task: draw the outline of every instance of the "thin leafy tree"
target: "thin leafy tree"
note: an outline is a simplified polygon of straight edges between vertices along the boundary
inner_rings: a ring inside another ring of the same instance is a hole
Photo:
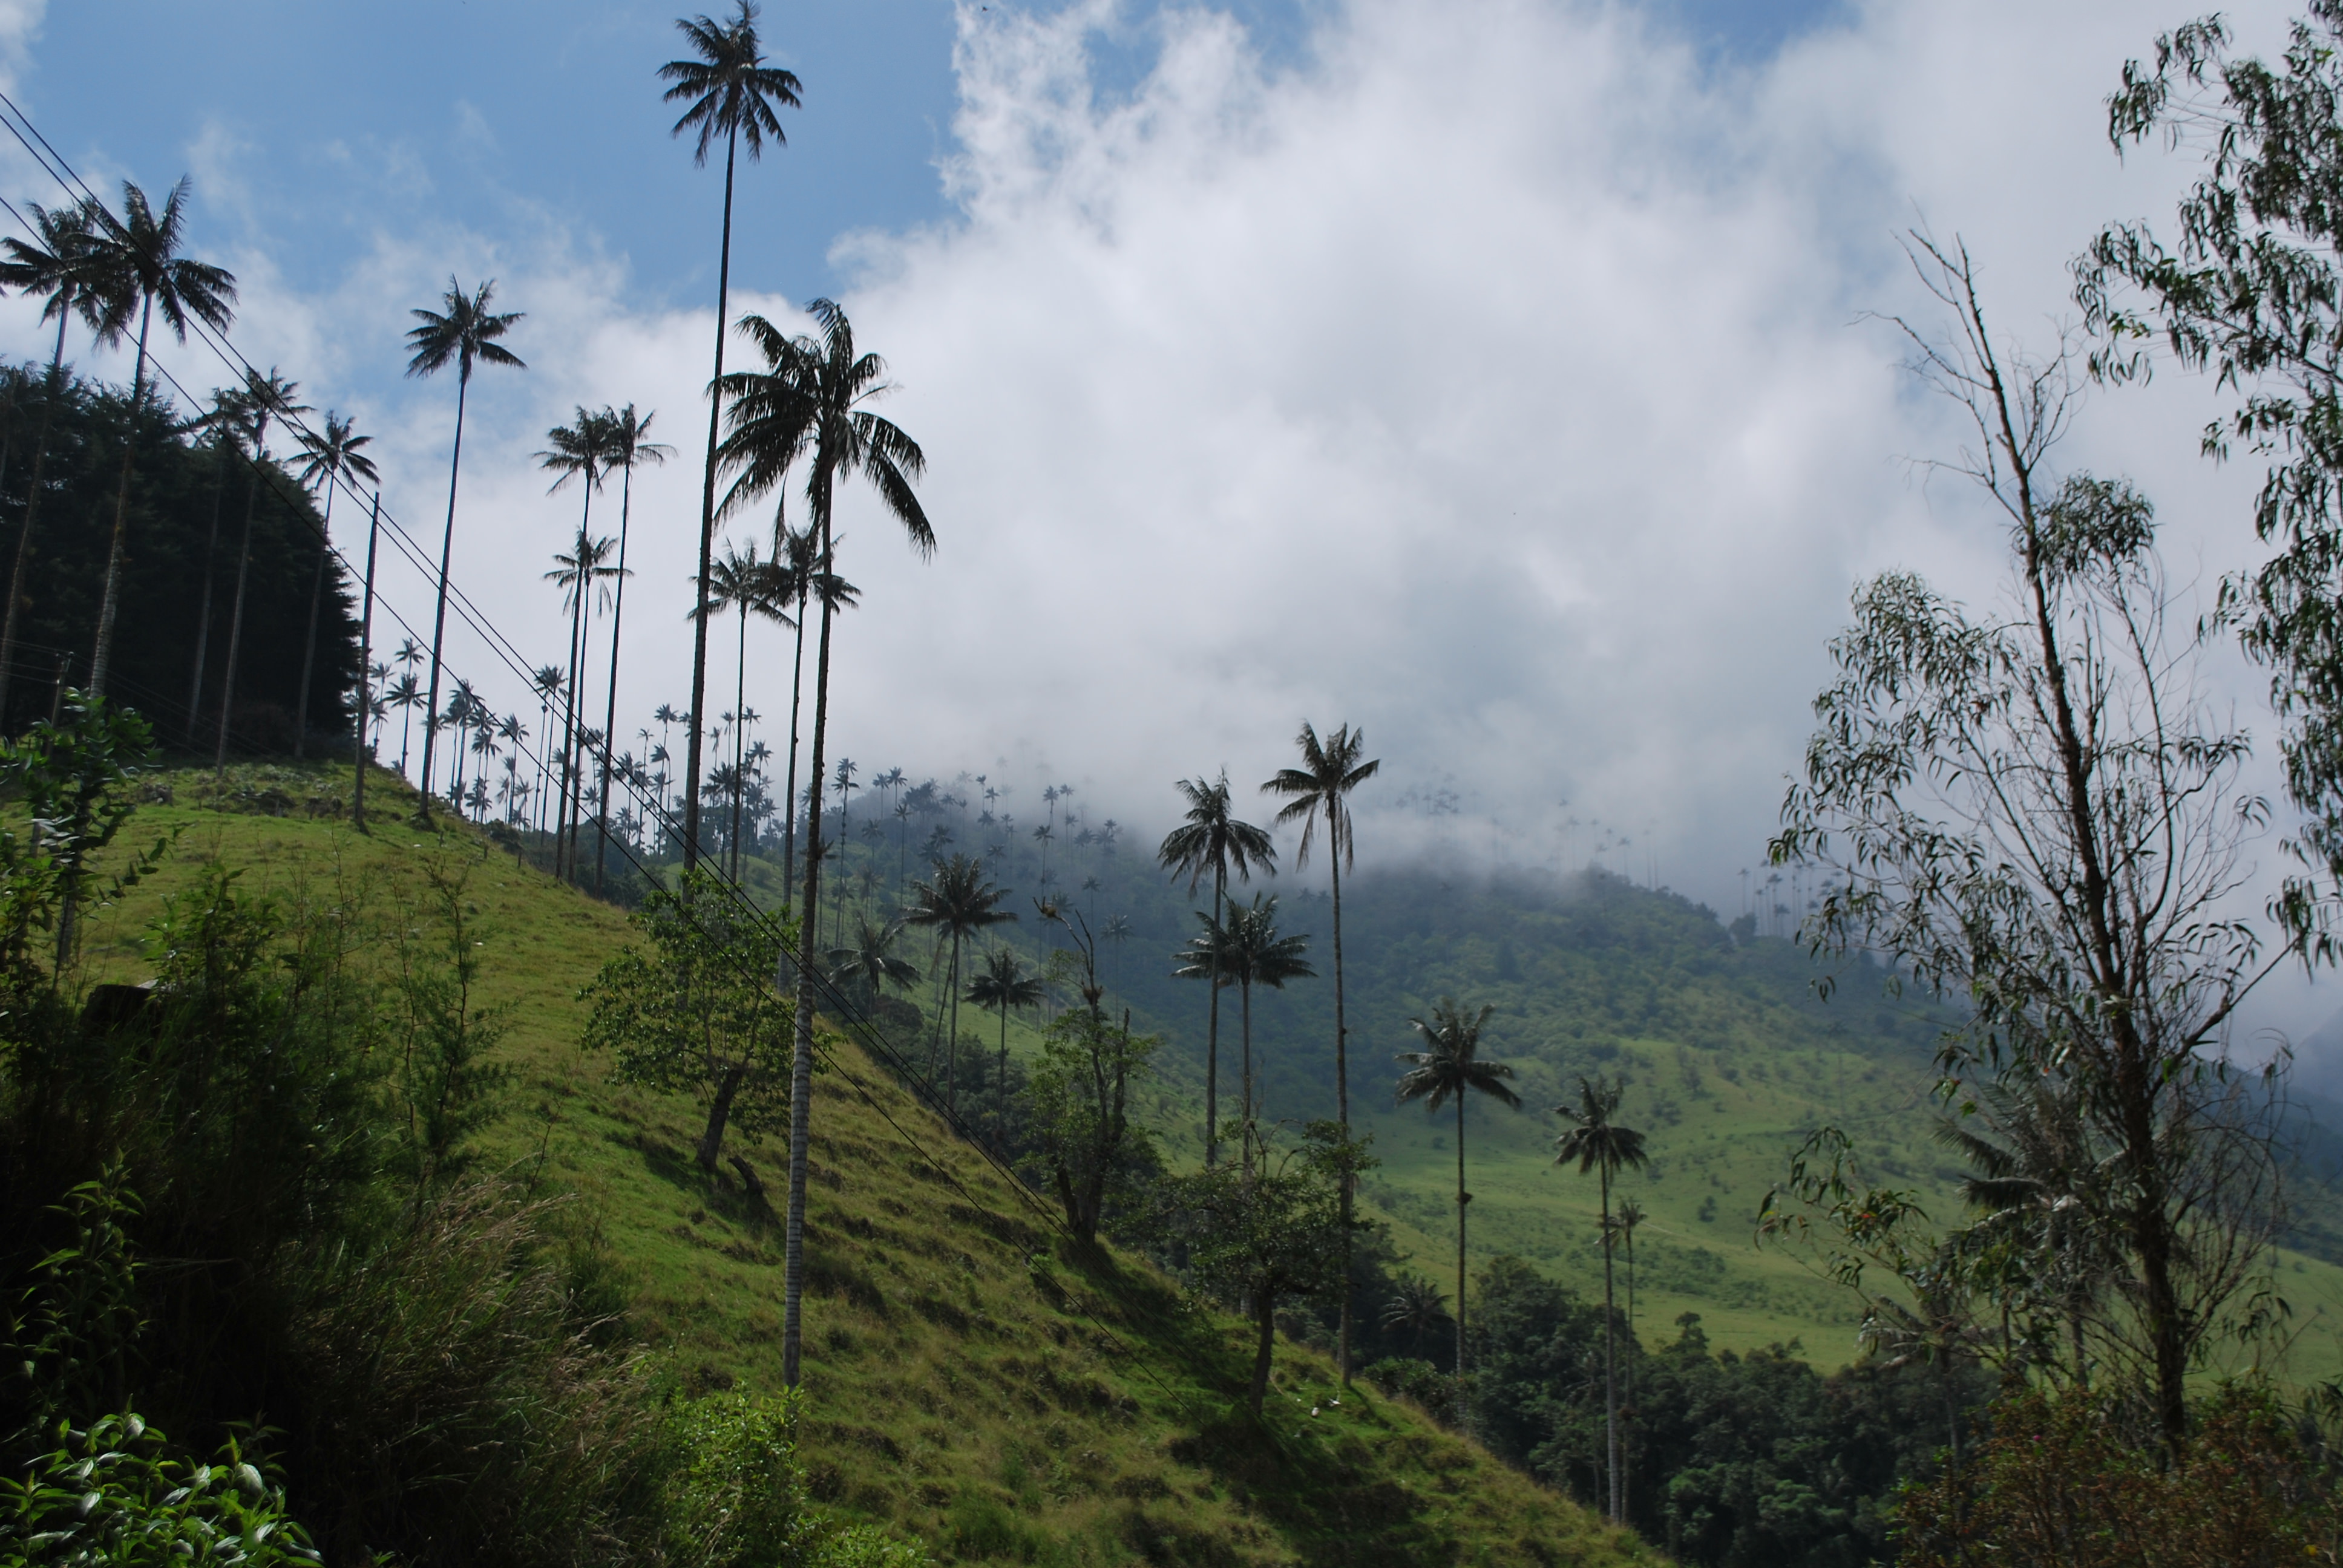
[[[1423,1101],[1428,1113],[1435,1114],[1453,1099],[1456,1111],[1458,1251],[1455,1306],[1456,1372],[1461,1381],[1466,1369],[1467,1206],[1472,1199],[1465,1183],[1465,1101],[1473,1091],[1516,1110],[1522,1101],[1506,1082],[1515,1075],[1509,1065],[1480,1059],[1482,1033],[1494,1008],[1486,1005],[1471,1014],[1452,998],[1443,997],[1434,1007],[1431,1020],[1412,1017],[1410,1024],[1424,1040],[1426,1050],[1401,1054],[1396,1060],[1409,1067],[1394,1085],[1397,1105]]]
[[[234,705],[258,488],[267,462],[266,432],[272,418],[290,423],[308,407],[294,401],[298,385],[282,377],[273,366],[266,374],[247,369],[241,402],[248,421],[243,431],[245,456],[250,469],[245,518],[230,615],[228,645],[223,672],[223,690],[215,759],[216,789],[224,784],[225,759]]]
[[[1212,875],[1214,891],[1210,919],[1215,929],[1225,919],[1227,886],[1231,872],[1248,881],[1254,869],[1274,871],[1275,848],[1266,829],[1236,819],[1225,769],[1216,780],[1183,779],[1175,784],[1188,806],[1182,823],[1164,838],[1158,850],[1158,863],[1175,878],[1186,874],[1192,898],[1207,871]],[[1217,1046],[1220,981],[1216,947],[1206,954],[1210,996],[1208,1018],[1205,1155],[1207,1168],[1216,1163],[1218,1144]]]
[[[1575,1163],[1581,1175],[1593,1171],[1598,1175],[1601,1208],[1600,1227],[1604,1269],[1606,1438],[1610,1484],[1609,1515],[1615,1522],[1624,1522],[1618,1415],[1614,1271],[1614,1231],[1610,1203],[1611,1183],[1622,1170],[1643,1168],[1648,1161],[1643,1133],[1620,1124],[1616,1119],[1624,1086],[1598,1078],[1580,1078],[1577,1101],[1554,1108],[1571,1125],[1557,1141],[1557,1164]]]
[[[1046,995],[1041,977],[1026,970],[1021,957],[1012,949],[1005,946],[994,950],[971,980],[964,998],[972,1004],[995,1010],[1000,1016],[1001,1025],[997,1085],[1004,1097],[1009,1091],[1006,1030],[1010,1012],[1039,1007]]]
[[[618,536],[618,573],[610,638],[610,658],[606,697],[605,735],[616,735],[615,706],[618,678],[630,516],[631,474],[636,466],[658,466],[672,455],[673,448],[648,438],[656,415],[647,412],[639,415],[631,402],[621,410],[605,411],[611,439],[611,463],[621,474],[621,526]],[[603,769],[597,813],[596,893],[601,893],[606,872],[610,770]]]
[[[477,364],[526,368],[525,362],[498,341],[525,313],[490,311],[495,280],[486,280],[468,296],[452,274],[439,312],[419,307],[409,312],[420,324],[407,334],[411,355],[406,374],[414,378],[436,374],[453,360],[458,368],[458,397],[451,456],[449,493],[437,578],[426,712],[437,710],[441,679],[446,614],[464,423],[469,381]],[[428,821],[434,749],[433,732],[427,724],[418,793],[420,819]]]
[[[1306,721],[1296,737],[1302,766],[1282,769],[1261,788],[1288,799],[1275,820],[1282,824],[1299,820],[1303,831],[1293,860],[1297,871],[1306,865],[1319,822],[1324,822],[1331,881],[1335,1020],[1337,1121],[1347,1135],[1350,1126],[1347,1073],[1347,1038],[1341,923],[1341,873],[1355,858],[1348,797],[1354,789],[1378,772],[1379,759],[1364,759],[1363,733],[1345,723],[1322,739]],[[1352,1373],[1352,1319],[1348,1294],[1341,1303],[1338,1333],[1338,1373],[1347,1386]],[[1354,1194],[1346,1185],[1343,1196],[1344,1236],[1349,1236]]]
[[[573,478],[580,479],[583,497],[579,529],[571,557],[557,557],[557,570],[546,576],[568,588],[571,581],[561,575],[567,569],[583,585],[606,575],[601,558],[615,548],[615,541],[590,539],[591,504],[617,455],[618,435],[614,412],[595,413],[578,405],[570,425],[554,427],[548,433],[548,447],[536,454],[541,468],[557,475],[548,493],[556,493]],[[582,773],[578,746],[586,644],[587,594],[574,596],[568,674],[568,704],[565,709],[562,749],[563,787],[557,827],[556,875],[561,875],[566,865],[575,878],[574,851],[569,825],[578,811]]]
[[[47,375],[25,508],[10,576],[7,606],[0,623],[0,733],[5,733],[10,678],[15,661],[19,610],[25,598],[32,545],[45,482],[48,437],[54,413],[65,392],[62,357],[68,326],[76,317],[95,334],[105,323],[104,268],[94,246],[98,219],[94,204],[86,200],[55,209],[26,204],[34,237],[0,239],[6,259],[0,262],[0,286],[44,300],[40,321],[56,320],[56,336]]]
[[[113,527],[88,691],[91,698],[103,698],[109,669],[127,531],[129,483],[139,421],[146,409],[149,332],[158,308],[169,331],[184,344],[191,321],[225,332],[231,320],[237,292],[232,272],[183,255],[190,181],[184,176],[173,188],[158,214],[138,186],[124,182],[122,216],[96,207],[88,253],[94,293],[105,302],[97,336],[107,344],[118,343],[128,331],[133,301],[138,307],[132,396],[126,414]]]
[[[670,84],[663,101],[687,105],[671,134],[696,136],[694,165],[703,167],[715,139],[721,136],[725,148],[725,179],[710,414],[699,533],[691,709],[696,716],[705,710],[707,611],[715,526],[723,401],[725,337],[729,327],[729,266],[737,155],[744,143],[751,162],[759,161],[766,138],[781,147],[788,144],[774,106],[799,107],[801,84],[792,72],[766,65],[757,28],[759,11],[751,0],[739,0],[737,14],[720,23],[706,15],[675,23],[689,45],[693,57],[673,60],[659,69],[659,77]],[[695,723],[689,739],[685,795],[684,860],[687,870],[698,864],[702,729]]]
[[[963,944],[991,926],[1017,920],[1016,912],[1001,908],[1010,892],[986,879],[981,860],[966,854],[957,854],[937,867],[931,879],[912,883],[912,901],[902,916],[909,924],[930,929],[950,942],[950,955],[945,990],[949,1002],[949,1041],[945,1056],[947,1112],[956,1115],[958,1010],[960,999],[960,960]]]
[[[721,457],[739,471],[726,499],[727,511],[777,487],[801,458],[807,469],[803,491],[819,540],[817,588],[836,570],[832,503],[838,484],[859,474],[924,558],[933,553],[936,537],[911,485],[925,472],[925,455],[909,434],[866,406],[889,391],[884,361],[874,354],[858,353],[850,319],[836,303],[820,298],[808,307],[818,334],[792,338],[759,316],[745,317],[741,327],[759,347],[768,369],[727,377],[722,391],[731,401],[731,426]],[[796,1021],[789,1209],[785,1250],[784,1378],[791,1388],[799,1382],[804,1183],[812,1057],[813,975],[803,968]],[[809,777],[823,778],[832,627],[838,604],[818,590],[822,610],[816,663],[816,696]],[[818,930],[822,790],[811,791],[802,919],[804,930]]]
[[[314,570],[295,728],[295,755],[297,759],[304,754],[309,696],[327,560],[331,552],[330,540],[334,492],[342,482],[378,483],[378,473],[373,462],[359,449],[370,444],[372,437],[355,434],[352,423],[329,410],[321,431],[301,433],[306,456],[297,477],[312,491],[323,489],[326,499],[318,552]]]

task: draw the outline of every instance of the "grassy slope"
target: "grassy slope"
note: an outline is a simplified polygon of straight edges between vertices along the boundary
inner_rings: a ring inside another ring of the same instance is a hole
[[[1358,1392],[1337,1407],[1324,1361],[1282,1348],[1267,1433],[1230,1420],[1248,1360],[1234,1320],[1187,1307],[1157,1274],[1124,1261],[1088,1269],[1050,1253],[1051,1237],[1015,1191],[846,1045],[817,1084],[806,1381],[813,1398],[804,1454],[823,1496],[944,1547],[998,1507],[989,1555],[1005,1562],[1220,1563],[1624,1563],[1653,1560],[1647,1551],[1405,1409]],[[577,1050],[577,990],[625,936],[625,919],[456,834],[446,846],[383,816],[369,838],[329,821],[228,815],[183,805],[143,810],[127,838],[177,826],[181,843],[164,873],[89,922],[86,950],[96,979],[141,976],[140,933],[165,897],[211,858],[245,869],[248,887],[365,890],[378,910],[408,908],[428,857],[453,855],[472,862],[466,895],[480,913],[488,1000],[511,1007],[512,1111],[496,1134],[498,1156],[573,1187],[595,1201],[611,1247],[635,1273],[642,1328],[695,1379],[778,1385],[781,1234],[772,1211],[701,1177],[688,1155],[700,1119],[689,1101],[618,1088]],[[304,799],[322,789],[289,769],[238,770],[244,781]],[[781,1171],[781,1149],[772,1141],[739,1145],[770,1181]]]

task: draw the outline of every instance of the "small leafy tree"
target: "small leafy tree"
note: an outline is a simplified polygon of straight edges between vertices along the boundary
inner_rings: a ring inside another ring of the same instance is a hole
[[[705,1098],[709,1112],[695,1157],[703,1171],[716,1171],[728,1125],[752,1135],[782,1123],[789,1103],[791,1003],[773,984],[787,933],[738,909],[709,874],[687,872],[679,890],[653,891],[634,917],[640,940],[609,961],[580,996],[592,1009],[582,1042],[587,1050],[614,1051],[619,1081],[663,1090],[688,1091]]]
[[[53,962],[61,970],[72,958],[76,910],[86,900],[92,859],[111,843],[136,809],[130,788],[153,754],[151,728],[136,712],[114,708],[100,698],[69,690],[56,722],[38,721],[16,742],[0,742],[0,794],[20,800],[30,819],[29,835],[20,838],[14,827],[0,827],[0,960],[20,991],[36,969],[33,945],[35,933],[54,933]],[[110,899],[152,869],[167,839],[104,884],[99,900]]]
[[[1272,1155],[1264,1150],[1255,1170],[1219,1165],[1165,1183],[1159,1221],[1165,1238],[1184,1252],[1189,1271],[1211,1292],[1247,1312],[1255,1330],[1255,1356],[1249,1388],[1250,1408],[1261,1414],[1272,1369],[1277,1309],[1292,1301],[1332,1297],[1347,1287],[1348,1242],[1354,1224],[1342,1214],[1342,1190],[1345,1176],[1372,1166],[1362,1140],[1353,1141],[1336,1121],[1312,1122],[1301,1146]]]
[[[1038,1162],[1058,1193],[1069,1227],[1085,1248],[1093,1243],[1109,1203],[1132,1195],[1134,1177],[1159,1165],[1151,1136],[1129,1113],[1132,1092],[1149,1076],[1160,1037],[1131,1035],[1127,1010],[1118,1025],[1101,1009],[1103,990],[1097,978],[1095,938],[1081,910],[1046,900],[1036,904],[1042,921],[1062,926],[1077,945],[1059,959],[1076,967],[1083,1005],[1060,1014],[1048,1027],[1029,1089]]]
[[[425,1189],[460,1173],[469,1164],[468,1142],[500,1113],[498,1091],[510,1075],[487,1060],[510,1027],[508,1008],[481,1006],[474,994],[482,971],[474,908],[465,895],[468,867],[441,861],[424,869],[434,930],[402,941],[395,989],[400,1010],[396,1086],[407,1117],[408,1158],[419,1203]]]

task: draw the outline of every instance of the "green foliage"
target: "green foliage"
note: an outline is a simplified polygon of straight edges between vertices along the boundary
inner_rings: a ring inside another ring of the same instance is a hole
[[[1111,1022],[1094,1004],[1067,1010],[1051,1022],[1030,1085],[1031,1135],[1040,1148],[1035,1159],[1058,1195],[1069,1226],[1083,1244],[1093,1241],[1111,1205],[1128,1206],[1140,1197],[1138,1182],[1156,1163],[1151,1131],[1133,1115],[1132,1091],[1146,1081],[1161,1040]]]
[[[136,1212],[136,1199],[123,1188],[118,1170],[108,1169],[102,1178],[75,1186],[53,1211],[74,1224],[74,1242],[42,1258],[33,1270],[37,1282],[25,1292],[25,1315],[11,1310],[5,1346],[12,1379],[22,1376],[22,1405],[31,1428],[43,1431],[73,1412],[120,1404],[127,1395],[127,1355],[141,1326],[136,1310],[136,1265],[122,1222]]]
[[[35,950],[35,935],[54,932],[54,963],[61,971],[72,955],[76,911],[94,896],[84,885],[95,857],[111,843],[136,809],[130,788],[153,754],[151,729],[138,715],[75,691],[67,696],[58,721],[36,721],[17,741],[0,741],[0,797],[20,804],[31,821],[25,837],[11,824],[0,825],[0,983],[21,997],[37,987],[41,955]],[[168,842],[166,839],[99,886],[94,901],[110,900],[150,872]]]
[[[653,891],[634,917],[643,946],[630,946],[608,962],[580,997],[591,1009],[581,1042],[588,1050],[612,1050],[619,1081],[658,1089],[685,1091],[705,1099],[709,1111],[697,1155],[702,1169],[715,1170],[728,1122],[751,1134],[785,1123],[789,1095],[792,1003],[775,985],[788,929],[748,916],[704,870],[686,873],[679,890]]]
[[[684,1457],[675,1478],[681,1503],[676,1520],[681,1528],[673,1548],[679,1561],[709,1568],[766,1568],[802,1561],[812,1534],[803,1473],[796,1459],[796,1432],[800,1396],[793,1391],[773,1397],[737,1387],[681,1403],[675,1416],[677,1440]]]
[[[1907,1568],[2197,1568],[2200,1565],[2331,1564],[2343,1558],[2343,1504],[2330,1459],[2306,1448],[2296,1424],[2266,1391],[2230,1386],[2197,1408],[2191,1438],[2177,1456],[2163,1456],[2153,1441],[2123,1441],[2105,1404],[2077,1390],[2059,1394],[2023,1390],[1995,1403],[1991,1438],[1968,1465],[1907,1492],[1897,1520],[1898,1562]]]
[[[61,1421],[47,1438],[54,1445],[29,1461],[24,1480],[0,1476],[0,1534],[14,1543],[0,1549],[5,1568],[180,1568],[181,1564],[266,1568],[320,1562],[302,1528],[288,1515],[284,1490],[233,1436],[210,1462],[196,1463],[168,1458],[163,1434],[135,1413],[102,1417],[81,1430]]]
[[[488,1060],[510,1027],[508,1009],[480,1006],[475,997],[481,972],[480,946],[465,888],[471,868],[458,860],[432,863],[425,870],[428,893],[427,915],[437,930],[412,929],[398,945],[399,965],[392,988],[398,1003],[394,1074],[407,1124],[407,1151],[412,1178],[419,1190],[461,1173],[470,1162],[469,1141],[500,1114],[498,1092],[509,1078],[508,1070]]]

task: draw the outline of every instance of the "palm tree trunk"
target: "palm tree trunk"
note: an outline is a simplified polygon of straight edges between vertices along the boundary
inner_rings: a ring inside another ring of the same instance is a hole
[[[359,698],[355,762],[352,819],[355,829],[365,833],[364,789],[367,755],[367,727],[371,715],[370,630],[379,519],[379,494],[377,490],[371,512],[362,616]]]
[[[330,553],[330,521],[334,500],[335,475],[329,471],[327,477],[327,498],[315,567],[301,676],[295,720],[295,759],[298,760],[304,756],[311,679],[313,671],[317,630],[327,560]]]
[[[798,609],[793,663],[789,758],[788,774],[787,796],[784,802],[784,916],[795,896],[796,794],[797,789],[802,660],[807,594],[801,589],[798,595]]]
[[[15,648],[19,608],[23,599],[29,554],[45,475],[46,442],[54,409],[64,392],[61,367],[66,317],[61,313],[56,346],[50,368],[48,395],[45,399],[25,510],[12,572],[5,618],[0,618],[0,736],[7,735],[7,703]],[[215,528],[216,520],[216,492],[215,499]]]
[[[1466,1370],[1466,1300],[1467,1267],[1466,1211],[1470,1199],[1465,1183],[1464,1090],[1461,1085],[1456,1093],[1457,1145],[1458,1282],[1454,1318],[1456,1331],[1455,1372],[1461,1391]],[[1460,1414],[1464,1414],[1460,1396]]]
[[[1634,1352],[1641,1348],[1635,1332],[1635,1295],[1633,1229],[1625,1229],[1623,1232],[1627,1259],[1627,1323],[1631,1352],[1627,1361],[1624,1386],[1624,1403],[1621,1418],[1623,1425],[1620,1456],[1620,1493],[1622,1500],[1622,1523],[1630,1500],[1632,1444],[1628,1442],[1625,1428],[1631,1427],[1635,1411],[1634,1377],[1636,1357]]]
[[[743,867],[740,841],[745,758],[745,639],[748,608],[745,598],[739,606],[738,649],[736,658],[736,699],[734,726],[734,770],[729,845],[732,879],[739,881]]]
[[[89,689],[92,697],[103,697],[109,670],[114,630],[119,605],[119,585],[126,542],[127,497],[140,411],[143,407],[144,367],[147,360],[148,332],[151,321],[152,292],[145,294],[135,364],[131,403],[126,417],[114,526],[110,543]]]
[[[427,826],[430,811],[430,786],[437,736],[429,717],[437,713],[441,681],[442,658],[453,530],[459,476],[461,442],[468,383],[469,361],[459,367],[458,408],[452,449],[449,494],[437,580],[434,634],[431,651],[431,672],[426,703],[425,741],[418,786],[418,820]]]
[[[228,447],[224,440],[216,443],[217,462],[211,506],[199,610],[198,635],[195,651],[186,724],[186,737],[190,747],[195,743],[199,719],[203,677],[207,657],[207,645],[215,584],[217,536],[221,503],[228,463]]]
[[[1340,811],[1335,802],[1329,801],[1329,859],[1332,875],[1332,947],[1336,1018],[1338,1123],[1347,1141],[1350,1127],[1347,1085],[1347,1060],[1341,914],[1340,879],[1342,842],[1337,831]],[[1353,1365],[1353,1326],[1351,1275],[1354,1249],[1353,1224],[1354,1199],[1354,1174],[1346,1168],[1342,1175],[1339,1198],[1344,1259],[1343,1283],[1339,1304],[1337,1369],[1339,1379],[1345,1388],[1351,1386]]]
[[[615,704],[619,659],[630,510],[631,459],[622,473],[622,510],[606,709],[605,750],[607,758],[615,730]],[[594,890],[598,897],[603,891],[606,863],[610,779],[610,769],[606,764],[602,771],[597,815],[597,862]]]
[[[959,964],[962,934],[955,927],[952,935],[952,947],[950,975],[950,1026],[951,1037],[946,1052],[947,1094],[948,1119],[956,1121],[958,1009],[960,1003]]]
[[[798,965],[791,1090],[789,1201],[785,1238],[785,1292],[783,1338],[783,1375],[786,1387],[799,1386],[804,1220],[811,1087],[814,973],[809,962]],[[830,596],[824,595],[818,647],[815,714],[809,757],[811,776],[820,779],[823,769],[832,616]],[[809,816],[809,852],[804,877],[804,930],[818,928],[821,790],[813,790]],[[827,475],[817,475],[815,498],[822,544],[818,570],[828,571],[830,565],[830,488]]]
[[[717,469],[717,449],[719,442],[724,345],[729,312],[729,254],[738,129],[729,129],[728,142],[719,266],[719,297],[710,394],[710,423],[703,486],[703,511],[699,536],[691,706],[692,729],[689,738],[684,833],[684,869],[696,868],[699,851],[699,789],[702,757],[701,735],[706,687],[707,619]],[[794,1370],[796,1340],[789,1335],[789,1364]]]
[[[1615,1334],[1614,1292],[1613,1241],[1608,1208],[1608,1164],[1600,1166],[1601,1238],[1604,1272],[1605,1299],[1604,1329],[1606,1412],[1606,1440],[1609,1478],[1609,1515],[1615,1523],[1623,1517],[1617,1416]]]
[[[568,859],[570,817],[578,782],[576,754],[578,735],[578,688],[586,598],[590,588],[587,527],[583,521],[575,550],[579,578],[574,588],[573,619],[568,649],[568,683],[562,749],[560,795],[557,815],[555,857],[557,877],[567,874],[574,880],[575,869]],[[587,491],[590,508],[590,483]]]
[[[1217,1039],[1219,983],[1218,971],[1218,935],[1213,936],[1208,958],[1208,1004],[1206,1168],[1213,1168],[1217,1159]],[[1213,914],[1216,933],[1222,917],[1225,890],[1225,862],[1216,865]]]
[[[1004,1000],[1001,1009],[1001,1040],[998,1079],[999,1088],[1005,1104],[1009,1090],[1007,1076],[1008,1055],[1006,1042],[1007,1004]]]
[[[1250,1040],[1250,980],[1241,980],[1241,1015],[1242,1105],[1241,1126],[1242,1167],[1249,1180],[1253,1170],[1253,1141],[1255,1127],[1255,1103],[1252,1059]]]
[[[242,538],[231,614],[230,635],[224,672],[224,687],[216,751],[216,793],[224,787],[225,757],[231,719],[251,545],[260,474],[261,455],[256,449],[251,459],[251,474],[247,490],[247,506]]]

